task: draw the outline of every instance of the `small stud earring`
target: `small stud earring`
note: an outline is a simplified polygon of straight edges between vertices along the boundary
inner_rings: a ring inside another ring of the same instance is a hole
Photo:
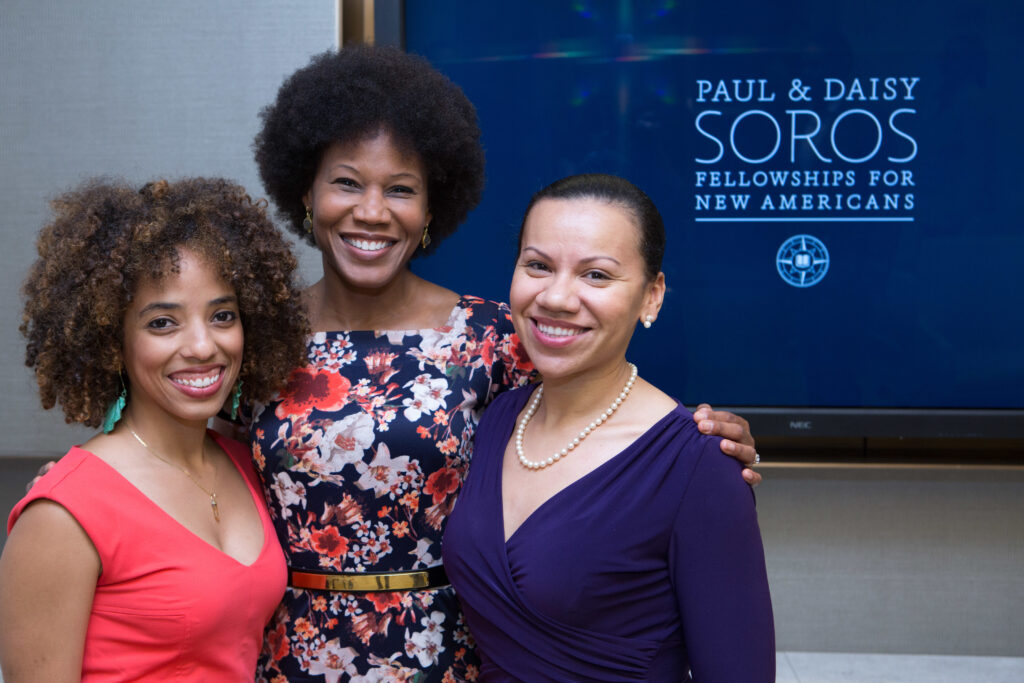
[[[306,209],[305,216],[302,222],[302,226],[306,233],[312,233],[312,220],[311,209],[307,205]]]
[[[644,319],[642,323],[645,329],[650,329],[654,320],[653,316],[647,315]]]

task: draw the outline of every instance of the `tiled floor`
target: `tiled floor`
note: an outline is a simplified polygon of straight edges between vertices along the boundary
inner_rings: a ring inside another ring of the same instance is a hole
[[[1024,658],[993,657],[938,656],[837,653],[779,652],[777,656],[777,683],[1021,683],[1024,679]]]
[[[779,652],[777,656],[777,683],[1021,683],[1024,679],[1024,658],[996,657],[939,656],[802,652]]]

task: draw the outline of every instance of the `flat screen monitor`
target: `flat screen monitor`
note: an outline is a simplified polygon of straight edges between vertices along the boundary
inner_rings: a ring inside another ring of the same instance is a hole
[[[418,273],[460,291],[505,301],[515,256],[515,233],[531,193],[571,172],[608,172],[626,176],[651,195],[667,222],[668,247],[664,268],[670,293],[655,327],[637,331],[629,354],[646,377],[690,406],[701,401],[734,408],[749,417],[759,435],[1024,437],[1024,85],[1024,15],[1016,2],[865,0],[854,2],[654,1],[470,3],[436,0],[405,5],[405,48],[424,56],[462,87],[477,108],[487,155],[487,186],[483,202],[460,231],[431,258],[413,264]]]

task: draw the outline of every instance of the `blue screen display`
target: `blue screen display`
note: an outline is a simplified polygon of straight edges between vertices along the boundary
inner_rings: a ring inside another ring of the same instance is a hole
[[[669,243],[664,268],[670,292],[653,329],[638,329],[629,355],[645,377],[686,402],[759,406],[906,408],[1024,408],[1024,221],[1022,95],[1024,15],[1014,2],[855,2],[565,2],[467,3],[439,0],[406,4],[406,49],[425,56],[463,88],[478,110],[489,165],[485,199],[463,227],[433,257],[413,264],[418,273],[461,292],[505,300],[515,255],[515,233],[530,194],[565,174],[593,171],[623,174],[652,196],[665,218]]]

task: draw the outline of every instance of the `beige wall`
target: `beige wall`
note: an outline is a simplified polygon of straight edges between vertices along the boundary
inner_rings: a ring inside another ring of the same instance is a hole
[[[793,467],[762,469],[768,481],[757,490],[759,518],[765,543],[779,650],[1024,656],[1024,467],[914,466],[907,468],[870,467],[840,468],[806,465]]]

